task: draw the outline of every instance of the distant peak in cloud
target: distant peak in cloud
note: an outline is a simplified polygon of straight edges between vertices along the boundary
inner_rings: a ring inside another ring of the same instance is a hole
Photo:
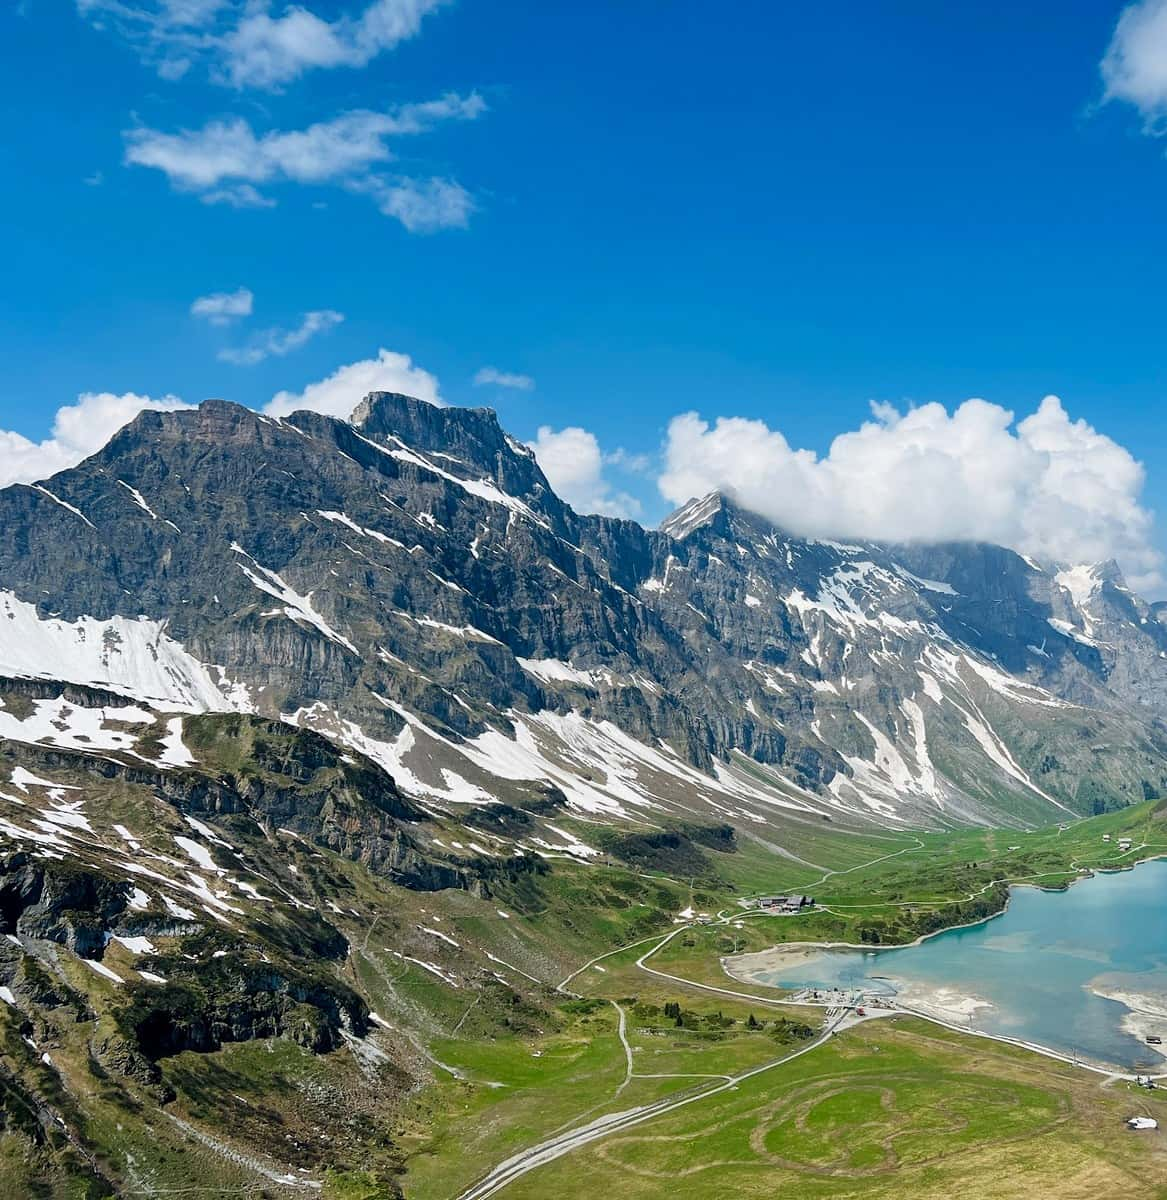
[[[214,325],[226,325],[237,319],[250,316],[253,310],[254,295],[247,287],[241,287],[232,292],[222,292],[212,293],[198,298],[191,304],[190,311],[192,316],[203,319]]]
[[[495,386],[524,391],[535,390],[535,381],[530,375],[501,371],[492,366],[485,366],[478,370],[473,379],[474,386]]]
[[[57,409],[50,436],[37,443],[14,431],[0,429],[0,487],[38,481],[75,466],[99,450],[123,427],[144,410],[166,412],[192,409],[196,406],[173,395],[154,397],[133,393],[85,392],[73,404]],[[304,408],[348,420],[354,408],[372,391],[401,392],[437,406],[444,406],[436,377],[415,364],[409,356],[381,349],[376,357],[344,365],[325,378],[306,386],[301,392],[281,391],[262,410],[271,416],[282,416]],[[341,315],[309,313],[308,318]],[[300,329],[285,337],[295,337],[304,327]]]
[[[1161,591],[1163,558],[1151,543],[1152,515],[1138,503],[1144,480],[1143,468],[1126,449],[1081,420],[1072,421],[1057,397],[1047,396],[1035,412],[1014,425],[1014,413],[980,399],[967,400],[951,413],[935,402],[902,413],[891,405],[873,404],[873,420],[835,438],[826,456],[792,448],[783,435],[759,420],[719,417],[712,426],[693,411],[674,418],[668,427],[664,471],[658,482],[662,496],[676,504],[718,489],[796,535],[892,541],[978,540],[998,543],[1045,560],[1073,563],[1117,559],[1137,589]]]

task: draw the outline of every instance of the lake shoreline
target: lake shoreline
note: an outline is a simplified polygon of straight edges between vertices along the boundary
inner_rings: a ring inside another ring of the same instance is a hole
[[[1167,1045],[1147,1043],[1148,1036],[1167,1036],[1167,999],[1120,987],[1102,986],[1092,983],[1087,987],[1095,996],[1121,1004],[1127,1011],[1122,1020],[1122,1029],[1145,1044],[1150,1051],[1167,1060]]]
[[[1090,868],[1059,886],[1051,886],[1025,881],[1011,882],[1007,880],[993,881],[1007,884],[1009,890],[1005,902],[1000,909],[972,921],[948,925],[921,935],[910,941],[879,943],[854,943],[838,941],[797,941],[778,943],[766,950],[731,956],[723,956],[720,961],[726,974],[740,982],[757,982],[750,979],[744,979],[730,971],[726,965],[733,957],[739,960],[781,951],[787,948],[805,950],[826,950],[843,949],[876,952],[914,947],[929,940],[954,931],[979,927],[1006,914],[1010,907],[1012,889],[1025,887],[1051,894],[1067,892],[1075,885],[1099,875],[1119,874],[1132,871],[1138,866],[1149,862],[1167,860],[1167,853],[1157,853],[1120,866]],[[833,912],[828,904],[817,911]]]
[[[864,952],[871,955],[917,947],[944,934],[982,927],[1010,912],[1015,886],[1049,894],[1069,892],[1075,883],[1101,875],[1129,874],[1142,863],[1167,860],[1167,853],[1154,853],[1119,866],[1089,869],[1052,888],[1026,879],[1009,884],[1002,908],[976,920],[945,926],[904,942],[874,944],[843,941],[803,941],[779,943],[757,952],[720,957],[722,972],[733,980],[789,994],[795,986],[772,979],[775,971],[786,975],[830,955],[836,965],[842,955]],[[983,1012],[995,1026],[1013,1010],[1004,1008],[993,1014],[998,1005],[964,986],[945,983],[942,976],[928,981],[897,977],[889,966],[890,1008],[960,1030],[1035,1049],[1066,1061],[1085,1062],[1081,1049],[1072,1057],[1035,1039],[1017,1038],[974,1027],[973,1023]],[[1148,1036],[1167,1036],[1167,993],[1152,997],[1133,987],[1121,986],[1087,986],[1094,995],[1120,1005],[1124,1011],[1116,1027],[1140,1044],[1153,1059],[1167,1059],[1167,1050],[1146,1040]],[[836,995],[845,1004],[851,970],[841,971],[834,965],[824,969],[823,979],[834,981],[818,985],[829,1004]],[[877,996],[880,982],[871,958],[864,967],[856,967],[855,976],[873,972],[855,981],[854,987]],[[1119,1064],[1128,1058],[1094,1054],[1092,1069],[1122,1072]],[[799,978],[814,979],[813,970]]]

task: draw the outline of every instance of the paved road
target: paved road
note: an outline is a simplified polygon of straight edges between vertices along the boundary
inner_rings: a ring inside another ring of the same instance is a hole
[[[459,1195],[458,1200],[486,1200],[523,1175],[585,1145],[715,1095],[816,1049],[841,1029],[869,1020],[893,1016],[898,1012],[919,1017],[954,1030],[1020,1046],[1040,1054],[1113,1077],[1131,1079],[1136,1077],[1108,1072],[1040,1046],[952,1024],[933,1015],[898,1006],[893,1009],[872,1009],[861,1017],[848,1007],[833,1017],[828,1013],[828,1023],[820,1037],[789,1054],[734,1076],[725,1076],[720,1084],[686,1092],[624,1111],[605,1114],[586,1124],[557,1135],[518,1153],[491,1170],[484,1178]],[[678,935],[693,927],[687,922],[664,935],[655,934],[600,955],[583,964],[556,986],[558,991],[572,995],[567,986],[577,976],[600,961],[641,945],[652,944],[635,962],[638,969],[683,986],[767,1006],[784,1007],[792,1001],[766,997],[675,976],[647,965],[647,961]],[[917,838],[917,843],[863,864],[840,871],[827,871],[819,882],[923,847]],[[618,1032],[628,1060],[627,1075],[617,1094],[632,1078],[631,1048],[627,1042],[624,1010],[616,1004],[619,1013]],[[750,913],[720,912],[713,924],[723,926]]]
[[[713,1077],[724,1079],[719,1085],[689,1091],[621,1112],[605,1114],[583,1125],[554,1136],[511,1157],[494,1168],[481,1180],[459,1195],[458,1200],[485,1200],[519,1177],[584,1145],[737,1086],[741,1082],[809,1052],[825,1042],[838,1030],[863,1019],[845,1010],[830,1021],[818,1038],[792,1053],[735,1076]],[[648,973],[692,987],[765,1005],[780,1006],[780,1001],[683,979],[646,966],[646,961],[677,935],[693,927],[686,922],[663,936],[655,934],[599,955],[578,967],[557,985],[557,991],[571,995],[568,984],[580,974],[601,961],[635,947],[651,943],[648,950],[637,960],[636,966]],[[627,1070],[624,1082],[617,1091],[617,1096],[631,1080],[633,1067],[631,1049],[626,1040],[625,1014],[620,1006],[616,1005],[619,1014],[618,1031],[627,1059]],[[839,871],[827,870],[818,882],[921,848],[924,844],[916,838],[916,845],[907,846],[869,862]],[[724,925],[747,914],[722,912],[714,923]]]

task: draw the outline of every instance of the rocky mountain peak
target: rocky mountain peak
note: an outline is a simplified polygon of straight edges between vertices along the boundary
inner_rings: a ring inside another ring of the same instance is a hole
[[[683,540],[700,528],[714,527],[720,524],[723,533],[729,506],[726,496],[720,491],[713,491],[701,497],[692,498],[664,519],[659,526],[661,532],[677,540]]]
[[[504,490],[533,504],[553,495],[550,485],[537,464],[532,451],[503,430],[494,409],[443,407],[400,393],[378,392],[368,394],[354,410],[350,422],[366,437],[383,444],[400,443],[413,450],[436,456],[455,473],[465,477],[486,474]]]
[[[144,410],[118,432],[95,457],[100,462],[121,462],[138,450],[165,453],[162,447],[182,443],[203,443],[239,449],[261,445],[265,438],[265,430],[274,427],[272,420],[242,405],[222,399],[205,399],[196,409],[182,409],[168,412]]]

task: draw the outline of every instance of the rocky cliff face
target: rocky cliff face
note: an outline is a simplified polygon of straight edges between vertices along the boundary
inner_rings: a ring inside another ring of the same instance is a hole
[[[143,414],[89,461],[40,485],[0,491],[0,671],[105,687],[161,711],[248,711],[314,729],[371,756],[412,800],[448,814],[501,801],[526,807],[554,793],[570,808],[616,819],[656,811],[763,823],[790,814],[898,822],[1041,821],[1141,799],[1164,785],[1164,738],[1156,714],[1167,691],[1167,632],[1154,610],[1127,590],[1113,566],[1049,568],[992,545],[874,546],[794,539],[718,494],[690,502],[653,532],[626,521],[577,515],[556,497],[529,450],[507,435],[489,410],[440,409],[400,395],[373,394],[359,404],[350,423],[302,412],[280,422],[216,400],[192,412]],[[41,718],[0,713],[0,735],[62,744]]]

